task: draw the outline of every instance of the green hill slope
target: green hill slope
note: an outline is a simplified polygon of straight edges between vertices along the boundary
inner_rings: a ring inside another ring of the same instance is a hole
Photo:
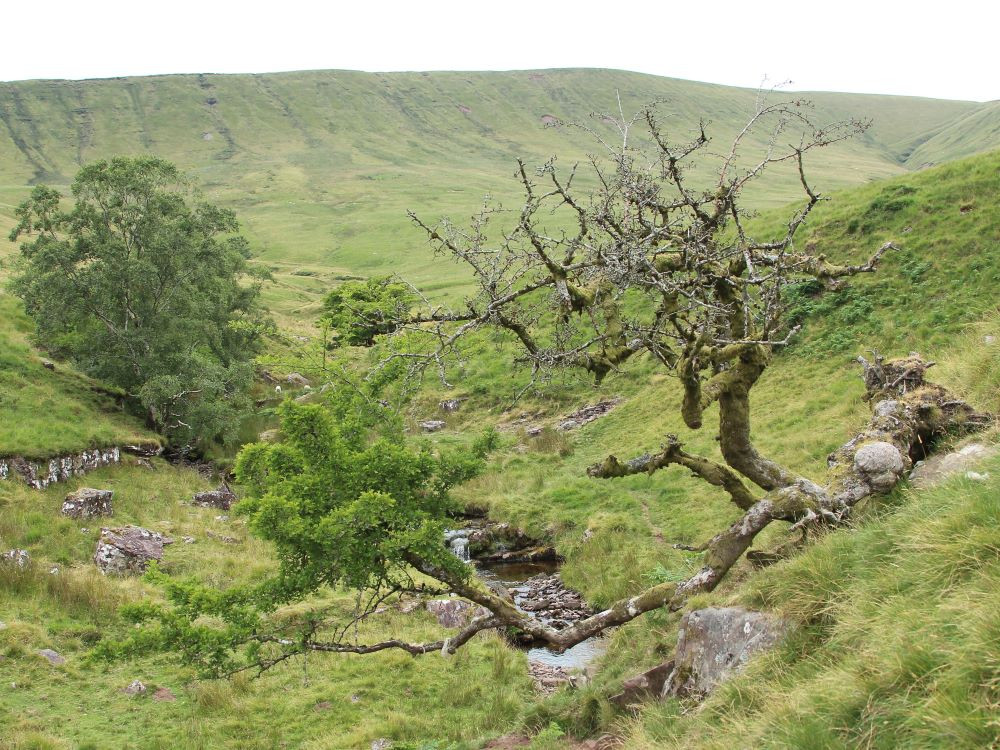
[[[60,362],[53,371],[44,367],[40,356],[31,347],[27,339],[32,327],[19,302],[7,295],[0,294],[0,457],[21,456],[31,459],[47,458],[67,453],[128,443],[157,442],[158,438],[122,412],[113,394],[100,384],[75,372],[71,367]]]
[[[922,142],[911,151],[905,160],[906,165],[912,168],[921,168],[928,165],[937,164],[979,151],[983,151],[995,148],[1000,144],[1000,102],[991,102],[985,104],[950,124]]]
[[[458,269],[428,271],[429,252],[406,218],[407,208],[428,216],[467,216],[486,193],[514,199],[519,191],[511,176],[516,157],[541,161],[557,153],[563,164],[585,158],[595,144],[584,132],[544,127],[552,118],[589,122],[606,137],[617,137],[611,125],[589,114],[617,111],[616,91],[627,115],[653,100],[664,100],[671,134],[681,139],[704,118],[720,143],[743,125],[754,107],[756,91],[608,70],[548,70],[504,73],[369,73],[330,71],[254,75],[187,75],[83,81],[35,81],[0,84],[0,225],[10,221],[12,208],[33,182],[66,183],[83,163],[114,154],[153,152],[186,168],[211,199],[236,209],[261,257],[275,272],[279,284],[270,290],[270,301],[289,326],[300,313],[311,310],[318,293],[341,275],[399,271],[430,288],[462,283]],[[812,165],[823,192],[901,173],[913,146],[981,111],[983,104],[902,97],[814,93],[818,121],[872,117],[873,126],[864,137],[817,153]],[[755,199],[759,205],[781,205],[798,193],[796,175],[778,170]],[[948,159],[981,149],[979,131],[957,130],[949,142]]]
[[[675,702],[651,705],[637,716],[616,715],[607,700],[625,677],[669,657],[677,618],[657,612],[616,631],[600,672],[590,685],[542,699],[530,692],[522,656],[493,637],[478,639],[452,661],[385,654],[371,659],[332,658],[285,665],[259,681],[203,682],[163,659],[139,658],[108,667],[84,659],[91,644],[129,630],[117,614],[118,603],[159,595],[146,583],[100,578],[90,562],[98,529],[57,515],[62,496],[80,481],[40,493],[0,481],[0,536],[4,548],[28,548],[35,561],[27,570],[0,568],[0,747],[369,747],[377,737],[428,750],[472,748],[519,725],[535,730],[553,721],[580,735],[612,731],[632,746],[733,747],[748,742],[771,747],[840,747],[979,747],[997,731],[996,484],[957,484],[914,496],[902,490],[858,519],[858,531],[836,531],[798,557],[759,575],[741,566],[722,589],[696,603],[738,601],[781,609],[803,625],[802,635],[714,698],[700,713]],[[851,356],[874,346],[892,355],[916,349],[942,362],[940,378],[997,410],[998,329],[967,329],[993,311],[1000,277],[1000,152],[841,192],[814,213],[805,232],[833,259],[860,258],[889,238],[904,250],[886,258],[879,272],[824,298],[803,294],[794,310],[806,323],[802,337],[754,389],[754,430],[761,448],[807,476],[821,474],[826,456],[867,418]],[[734,517],[730,503],[678,471],[605,482],[585,478],[584,468],[610,452],[629,457],[658,445],[666,433],[676,432],[697,452],[717,454],[713,431],[687,432],[677,416],[678,390],[649,362],[638,362],[597,389],[572,379],[555,383],[548,396],[519,407],[543,423],[598,396],[621,395],[626,400],[607,416],[559,439],[532,441],[512,430],[491,472],[461,488],[463,497],[554,541],[567,558],[563,576],[597,605],[691,570],[698,558],[671,547],[674,542],[699,543]],[[403,223],[387,223],[393,201],[424,200],[428,209],[467,215],[507,154],[461,163],[461,148],[433,147],[442,167],[428,169],[411,160],[408,140],[395,143],[381,124],[353,144],[354,176],[326,183],[322,166],[267,151],[226,120],[235,149],[226,159],[215,137],[194,144],[213,148],[185,164],[221,196],[244,201],[258,239],[273,231],[267,261],[278,267],[285,313],[307,313],[317,290],[336,274],[364,274],[390,267],[437,288],[461,282],[452,266],[400,253]],[[261,574],[270,553],[241,523],[189,505],[190,494],[208,486],[192,472],[157,461],[154,471],[136,465],[101,470],[84,481],[116,489],[116,523],[135,523],[170,533],[179,541],[167,548],[164,569],[219,584]],[[488,343],[455,382],[468,401],[434,440],[460,442],[494,420],[512,390],[510,355]],[[0,354],[18,380],[0,384],[3,399],[48,376],[25,344],[26,322],[9,299],[0,301]],[[898,174],[892,154],[903,154],[928,124],[973,111],[977,105],[932,103],[919,124],[896,123],[878,146],[842,153]],[[389,613],[371,627],[378,633],[424,639],[441,633],[429,616]],[[133,679],[172,689],[178,700],[130,699],[120,692]],[[193,85],[195,131],[212,115],[197,78],[176,77],[162,85]],[[388,122],[412,122],[406,102],[366,93],[355,101],[381,101]],[[353,231],[339,255],[316,251],[350,220]],[[44,169],[72,172],[75,161],[28,150]],[[37,421],[34,435],[58,440],[70,420]],[[429,387],[414,405],[410,417],[424,417],[442,395]],[[47,418],[42,397],[30,395],[18,420]],[[305,132],[319,134],[302,114],[302,127],[289,142],[308,155]],[[109,96],[127,119],[136,109],[131,96]],[[315,187],[316,202],[287,204],[308,183]],[[68,660],[52,667],[36,651],[54,647]],[[168,100],[142,97],[149,114],[169,111]],[[267,135],[266,116],[249,109],[240,113]],[[498,87],[490,95],[498,110],[515,92]],[[865,181],[833,169],[833,184]],[[33,165],[25,155],[19,179],[31,179]],[[42,91],[46,107],[71,103]],[[547,146],[551,131],[538,128],[536,147]],[[434,180],[465,192],[436,194]],[[333,596],[331,604],[349,612],[353,602]],[[59,392],[86,396],[86,382],[73,387]],[[59,126],[65,134],[78,132],[71,117]],[[74,417],[85,427],[97,409]],[[779,214],[764,214],[759,222],[781,222]],[[412,87],[432,86],[414,73]],[[25,189],[12,180],[9,197]],[[120,136],[140,140],[139,129]]]

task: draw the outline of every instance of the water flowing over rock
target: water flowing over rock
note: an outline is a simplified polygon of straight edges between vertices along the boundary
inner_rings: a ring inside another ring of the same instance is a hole
[[[465,562],[470,562],[469,545],[469,531],[465,529],[449,530],[445,532],[445,540],[452,552],[456,557]]]
[[[90,488],[81,488],[66,496],[61,508],[61,513],[66,516],[78,519],[113,515],[112,503],[113,491]]]
[[[197,506],[215,508],[223,510],[229,510],[234,502],[239,499],[225,483],[215,490],[196,493],[193,497],[192,504]]]
[[[465,528],[448,532],[445,541],[454,549],[454,537],[463,535],[468,541],[468,556],[481,563],[501,563],[557,561],[559,558],[554,548],[543,541],[533,537],[514,525],[504,522],[495,522],[484,519],[477,519],[469,522]]]
[[[102,574],[121,575],[138,575],[146,571],[149,560],[161,560],[164,546],[173,543],[172,539],[158,533],[137,526],[127,526],[115,529],[102,528],[94,558],[95,563]]]
[[[663,695],[683,695],[703,696],[744,666],[754,654],[772,648],[782,640],[791,628],[788,622],[774,615],[733,607],[723,608],[708,608],[689,612],[682,617],[674,660],[674,667],[663,688]]]

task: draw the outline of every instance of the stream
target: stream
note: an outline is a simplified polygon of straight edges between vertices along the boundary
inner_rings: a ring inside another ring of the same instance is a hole
[[[456,556],[475,567],[478,576],[494,590],[509,592],[519,610],[530,613],[550,626],[559,629],[590,615],[592,611],[578,593],[564,586],[558,573],[560,563],[554,560],[536,561],[484,561],[472,559],[470,553],[469,532],[466,528],[446,531],[445,541]],[[582,671],[606,650],[606,639],[594,636],[558,654],[546,646],[530,642],[517,644],[526,651],[529,663],[539,664],[566,673]]]

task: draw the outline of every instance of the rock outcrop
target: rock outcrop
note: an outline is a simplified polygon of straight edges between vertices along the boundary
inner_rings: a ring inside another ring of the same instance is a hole
[[[627,679],[622,682],[622,691],[610,697],[610,701],[622,708],[649,700],[659,698],[664,691],[664,687],[674,668],[674,661],[671,659],[633,677]]]
[[[235,493],[225,483],[215,490],[196,493],[193,497],[192,504],[197,506],[215,508],[223,510],[229,510],[238,499]]]
[[[922,489],[929,487],[951,476],[959,474],[970,474],[973,467],[983,460],[997,454],[997,447],[984,445],[980,443],[970,443],[957,450],[947,453],[934,455],[916,464],[908,477],[914,487]]]
[[[614,398],[601,401],[595,404],[584,407],[572,413],[565,416],[558,426],[559,430],[566,431],[580,427],[589,423],[605,415],[621,402],[622,398]]]
[[[126,526],[117,529],[102,528],[93,560],[102,573],[121,576],[142,574],[146,569],[150,560],[161,560],[164,546],[173,543],[172,539],[158,533],[136,526]]]
[[[790,627],[788,622],[774,615],[735,607],[698,609],[685,614],[681,620],[673,668],[662,689],[662,695],[703,696],[744,666],[754,654],[772,648],[786,636]]]
[[[66,659],[57,652],[51,649],[46,648],[44,649],[40,649],[37,653],[48,661],[51,665],[58,666],[66,663]]]
[[[556,561],[560,559],[553,547],[542,540],[536,539],[514,525],[504,522],[495,522],[479,519],[470,522],[465,528],[448,532],[445,540],[455,549],[455,539],[465,539],[468,556],[483,563],[547,562]]]
[[[419,426],[423,432],[435,432],[440,430],[445,427],[445,422],[441,420],[427,420],[419,423]]]
[[[28,551],[23,549],[12,549],[0,554],[0,564],[6,564],[13,565],[20,569],[26,569],[31,560],[30,555]]]
[[[147,691],[146,685],[137,679],[132,681],[129,685],[122,689],[123,693],[131,697],[145,695]]]
[[[78,519],[113,515],[112,503],[113,491],[93,488],[81,488],[67,495],[61,507],[61,513],[66,516]]]
[[[440,625],[449,628],[461,628],[477,617],[489,614],[488,610],[471,602],[458,598],[427,601],[425,606],[428,611],[435,615]]]
[[[75,476],[80,476],[95,469],[120,462],[121,449],[116,446],[108,448],[84,451],[80,453],[62,456],[39,462],[31,461],[20,457],[0,458],[0,478],[19,478],[31,487],[37,489],[44,489],[54,483],[67,480]]]

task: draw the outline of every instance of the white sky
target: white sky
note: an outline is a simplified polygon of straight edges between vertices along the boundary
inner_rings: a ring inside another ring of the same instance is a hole
[[[756,87],[765,75],[771,83],[791,79],[793,89],[899,94],[982,101],[1000,99],[1000,4],[995,0],[937,2],[885,0],[743,0],[668,0],[594,3],[588,0],[495,0],[488,2],[441,0],[352,0],[345,2],[174,0],[16,0],[4,3],[0,63],[0,80],[43,78],[84,78],[195,72],[268,72],[311,69],[402,70],[501,70],[562,67],[618,68],[687,79]]]

